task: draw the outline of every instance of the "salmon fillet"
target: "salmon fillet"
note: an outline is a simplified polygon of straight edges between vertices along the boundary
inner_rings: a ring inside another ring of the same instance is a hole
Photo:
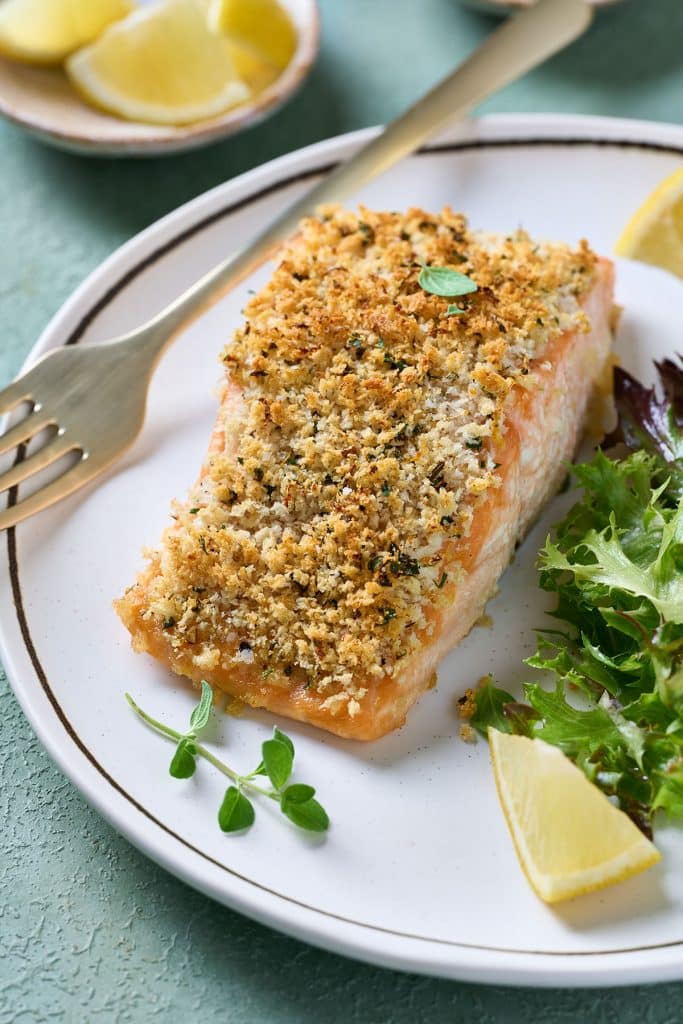
[[[268,284],[246,307],[246,320],[222,355],[227,373],[218,418],[203,471],[188,500],[175,506],[172,522],[135,584],[114,604],[138,651],[146,652],[197,683],[202,679],[242,701],[351,738],[370,741],[400,726],[413,702],[433,683],[435,665],[476,623],[519,541],[562,480],[581,434],[588,401],[609,360],[614,269],[582,243],[577,247],[532,241],[523,231],[507,237],[471,232],[464,217],[447,208],[436,216],[414,208],[404,214],[361,211],[357,213],[333,209],[303,223]],[[454,301],[427,292],[417,280],[424,265],[453,268],[477,283],[477,291]]]

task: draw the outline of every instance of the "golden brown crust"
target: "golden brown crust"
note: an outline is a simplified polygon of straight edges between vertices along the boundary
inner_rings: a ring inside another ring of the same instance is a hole
[[[247,321],[223,356],[230,377],[203,478],[187,503],[174,509],[176,518],[145,573],[117,607],[139,645],[195,679],[207,678],[247,701],[325,726],[342,711],[354,736],[386,703],[394,727],[426,683],[414,666],[414,655],[431,643],[458,586],[478,556],[501,485],[501,450],[510,458],[515,444],[506,418],[513,392],[532,398],[546,369],[541,362],[557,339],[588,328],[579,303],[595,279],[595,258],[586,247],[535,245],[523,232],[506,239],[471,234],[463,218],[445,209],[438,218],[414,209],[403,215],[362,211],[358,214],[336,211],[305,223],[266,288],[248,304]],[[427,294],[416,281],[423,262],[459,270],[476,280],[479,291],[456,301],[468,312],[446,316],[450,300]],[[377,736],[377,721],[366,730]]]

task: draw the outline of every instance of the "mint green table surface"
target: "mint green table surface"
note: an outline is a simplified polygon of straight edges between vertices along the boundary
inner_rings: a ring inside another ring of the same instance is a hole
[[[56,769],[38,744],[2,676],[0,688],[0,1024],[31,1024],[38,1021],[113,1022],[179,1021],[290,1024],[309,1021],[367,1024],[524,1021],[551,1024],[672,1024],[683,1019],[683,985],[592,991],[537,991],[479,987],[385,971],[321,952],[258,925],[200,896],[145,858],[106,825]],[[323,42],[318,66],[298,97],[269,121],[232,140],[187,156],[121,162],[69,156],[44,147],[6,124],[0,126],[0,384],[14,374],[44,325],[81,280],[121,243],[165,213],[199,193],[270,158],[322,138],[391,118],[468,52],[491,27],[491,19],[464,11],[452,0],[322,0]],[[629,0],[602,17],[589,36],[487,104],[486,110],[583,112],[683,122],[683,0]]]

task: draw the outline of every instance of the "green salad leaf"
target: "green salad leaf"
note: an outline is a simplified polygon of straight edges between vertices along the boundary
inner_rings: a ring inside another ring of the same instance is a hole
[[[504,732],[513,732],[512,726],[505,715],[504,708],[515,701],[509,693],[495,687],[491,676],[488,676],[477,691],[476,708],[475,712],[471,718],[471,725],[475,728],[485,737],[490,726]]]
[[[562,749],[607,795],[612,796],[648,835],[656,809],[683,820],[683,367],[669,359],[657,365],[661,388],[648,390],[620,369],[615,372],[615,398],[620,423],[602,445],[620,445],[619,449],[598,450],[591,461],[572,468],[582,496],[559,524],[539,555],[540,585],[557,597],[553,615],[560,628],[539,630],[537,650],[526,664],[551,675],[553,689],[536,682],[524,685],[525,702],[518,702],[488,679],[476,693],[472,724],[484,735],[488,726],[540,738]]]
[[[641,564],[628,557],[619,537],[614,514],[610,514],[608,525],[600,532],[593,530],[587,532],[581,542],[582,550],[576,558],[573,551],[566,556],[558,546],[548,540],[541,554],[541,567],[548,571],[572,573],[575,578],[575,586],[580,587],[583,582],[601,584],[609,589],[648,599],[656,610],[667,620],[683,624],[683,548],[683,498],[674,514],[668,519],[652,514],[652,529],[661,538],[651,561],[641,560]],[[583,561],[583,551],[595,556],[591,561]],[[649,532],[643,538],[644,545],[652,538]]]

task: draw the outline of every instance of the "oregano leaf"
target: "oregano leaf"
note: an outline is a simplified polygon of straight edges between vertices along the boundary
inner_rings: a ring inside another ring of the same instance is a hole
[[[298,827],[308,831],[321,833],[326,831],[329,826],[329,818],[323,807],[315,799],[311,798],[302,802],[298,802],[285,799],[281,801],[281,812]]]
[[[193,737],[187,735],[180,738],[169,768],[169,772],[173,778],[184,779],[192,777],[196,769],[196,745]]]
[[[213,694],[211,686],[205,681],[202,681],[201,688],[201,696],[198,704],[191,713],[190,722],[191,729],[195,732],[197,732],[204,728],[208,723],[213,701]]]
[[[477,284],[466,275],[446,267],[439,267],[423,266],[418,278],[419,285],[428,293],[443,297],[454,297],[472,293],[478,290]]]
[[[287,781],[291,773],[293,764],[293,756],[289,747],[279,739],[273,738],[264,742],[262,746],[262,757],[266,773],[275,789],[280,789]]]
[[[309,785],[303,784],[292,784],[285,789],[282,794],[282,800],[286,803],[303,803],[311,799],[315,794],[315,789]]]
[[[293,759],[295,754],[295,750],[293,742],[290,737],[285,734],[276,727],[274,729],[274,738],[285,744],[291,752]]]
[[[255,815],[253,806],[248,798],[235,786],[230,786],[226,791],[218,813],[218,822],[222,831],[226,833],[241,831],[249,828],[254,823]]]

